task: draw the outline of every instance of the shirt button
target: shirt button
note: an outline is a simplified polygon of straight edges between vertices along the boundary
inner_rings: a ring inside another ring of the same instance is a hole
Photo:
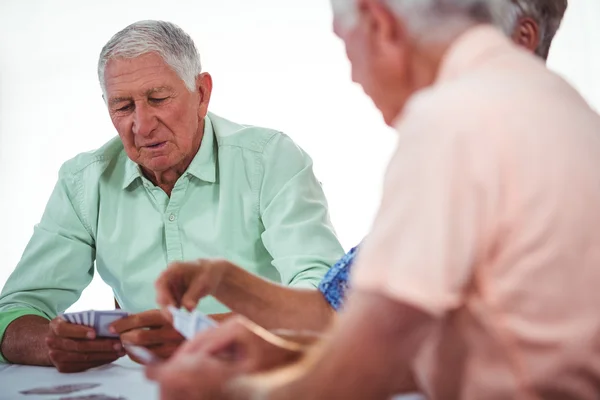
[[[174,214],[171,214],[169,217],[169,221],[173,222],[175,219],[176,218]]]

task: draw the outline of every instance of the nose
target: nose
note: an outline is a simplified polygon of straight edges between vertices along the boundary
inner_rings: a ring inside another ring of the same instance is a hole
[[[135,135],[145,136],[149,136],[157,126],[157,119],[152,110],[146,105],[141,104],[136,106],[133,115],[133,123],[132,130]]]

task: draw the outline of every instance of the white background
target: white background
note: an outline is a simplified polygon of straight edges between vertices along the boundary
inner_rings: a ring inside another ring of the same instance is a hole
[[[52,190],[61,164],[78,153],[99,147],[116,134],[105,109],[96,75],[97,58],[101,48],[112,35],[132,22],[144,19],[162,19],[177,23],[193,37],[201,53],[204,69],[214,76],[214,88],[210,110],[237,122],[266,126],[286,132],[313,157],[317,174],[328,196],[333,221],[345,249],[359,242],[368,230],[378,203],[383,172],[395,140],[393,133],[383,122],[371,103],[349,79],[349,68],[341,42],[331,33],[331,18],[328,0],[101,0],[0,0],[0,211],[2,215],[0,230],[0,288],[15,267]],[[571,7],[553,48],[549,65],[573,83],[596,109],[600,104],[600,24],[600,0],[570,0]],[[113,308],[111,290],[97,277],[71,310]]]

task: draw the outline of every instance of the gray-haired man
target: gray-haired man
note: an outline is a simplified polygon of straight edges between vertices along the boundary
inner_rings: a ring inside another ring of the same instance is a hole
[[[0,296],[0,335],[2,356],[9,362],[56,366],[60,371],[75,372],[113,361],[124,354],[121,342],[144,345],[162,357],[168,357],[183,339],[156,308],[154,282],[170,262],[206,258],[224,257],[263,277],[297,288],[315,289],[327,270],[344,253],[329,220],[326,198],[313,172],[311,158],[283,134],[274,130],[237,124],[207,112],[212,90],[212,77],[201,70],[199,55],[191,38],[174,24],[157,21],[141,21],[117,33],[102,50],[98,65],[99,79],[110,116],[119,136],[94,152],[81,154],[63,165],[57,185],[16,270],[9,279]],[[55,316],[73,304],[92,279],[94,264],[99,274],[111,286],[122,309],[135,314],[112,325],[121,340],[97,338],[93,329],[67,323]],[[212,298],[198,306],[209,315],[227,311]]]

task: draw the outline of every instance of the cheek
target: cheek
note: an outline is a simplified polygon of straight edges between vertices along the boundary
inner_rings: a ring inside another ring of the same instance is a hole
[[[135,158],[138,154],[138,150],[135,144],[134,134],[131,129],[131,125],[126,119],[122,118],[113,118],[112,121],[115,128],[123,144],[124,148],[126,152],[131,158]]]

